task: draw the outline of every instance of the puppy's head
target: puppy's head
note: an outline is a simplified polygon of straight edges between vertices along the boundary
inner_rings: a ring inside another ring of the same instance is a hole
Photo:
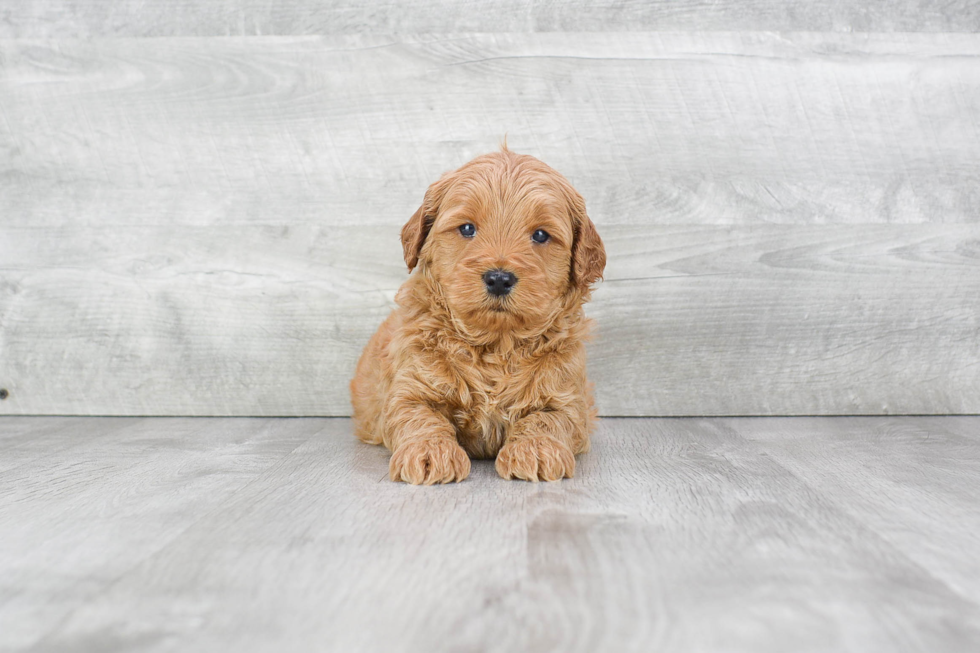
[[[589,295],[589,285],[601,278],[605,264],[605,250],[594,225],[586,214],[584,200],[564,177],[534,157],[514,154],[506,149],[479,157],[437,181],[427,190],[423,204],[402,229],[404,256],[410,271],[418,265],[439,287],[455,318],[470,332],[539,331],[563,309],[581,304]]]

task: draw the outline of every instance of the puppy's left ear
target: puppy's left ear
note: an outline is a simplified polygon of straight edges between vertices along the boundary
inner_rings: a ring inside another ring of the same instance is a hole
[[[572,283],[585,292],[591,284],[602,278],[606,262],[606,255],[603,243],[593,223],[586,213],[584,199],[572,188],[569,202],[574,231],[574,237],[572,249]]]
[[[449,175],[444,175],[440,180],[432,184],[427,190],[422,204],[403,227],[401,234],[404,258],[410,273],[418,263],[422,248],[438,212],[438,208],[446,189]]]

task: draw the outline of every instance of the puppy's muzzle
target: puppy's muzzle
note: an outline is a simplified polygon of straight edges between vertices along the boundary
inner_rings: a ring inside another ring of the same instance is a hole
[[[503,297],[510,293],[513,287],[518,281],[517,277],[512,273],[508,271],[500,269],[493,269],[488,271],[482,276],[488,293],[497,297]]]

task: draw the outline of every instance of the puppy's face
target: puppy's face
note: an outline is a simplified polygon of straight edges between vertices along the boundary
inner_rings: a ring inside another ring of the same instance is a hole
[[[585,212],[584,201],[562,176],[533,157],[517,155],[505,150],[478,158],[430,186],[422,206],[403,228],[402,237],[409,270],[419,263],[439,286],[455,318],[472,334],[538,331],[576,296],[580,301],[591,283],[600,278],[606,261],[602,242]]]

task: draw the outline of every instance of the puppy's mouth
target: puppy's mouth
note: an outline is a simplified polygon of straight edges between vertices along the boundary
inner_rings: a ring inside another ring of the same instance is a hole
[[[502,297],[498,298],[494,297],[488,297],[487,307],[490,312],[497,313],[511,313],[509,303],[506,297]]]

